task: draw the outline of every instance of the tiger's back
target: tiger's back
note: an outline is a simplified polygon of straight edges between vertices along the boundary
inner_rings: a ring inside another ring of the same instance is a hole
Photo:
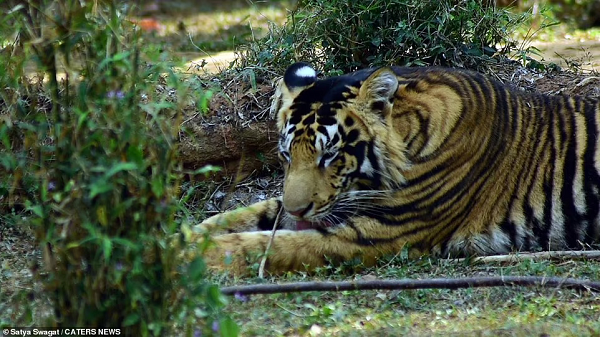
[[[407,140],[408,159],[413,165],[408,174],[405,187],[397,193],[396,200],[404,200],[385,209],[387,220],[399,224],[410,218],[428,218],[429,229],[422,245],[443,253],[465,250],[480,254],[504,253],[514,250],[549,250],[576,248],[598,241],[599,231],[599,180],[597,159],[600,154],[597,142],[599,105],[597,100],[583,97],[549,96],[521,92],[476,73],[434,68],[402,76],[400,82],[408,81],[406,88],[400,85],[395,102],[402,102],[404,97],[417,97],[414,104],[402,104],[394,110],[396,128],[403,134],[412,134]],[[421,131],[412,133],[402,129],[406,124]],[[428,102],[427,109],[414,109],[420,102]],[[453,102],[442,109],[442,102]]]
[[[358,256],[371,263],[384,254],[394,254],[408,244],[413,255],[461,253],[490,254],[522,250],[580,249],[599,240],[600,152],[597,139],[600,107],[598,99],[523,93],[477,73],[441,68],[387,68],[361,71],[343,76],[320,80],[308,65],[300,63],[290,66],[280,85],[274,102],[281,134],[279,148],[285,172],[283,197],[256,204],[234,217],[226,215],[209,218],[201,227],[230,226],[254,224],[265,230],[272,227],[279,211],[283,209],[284,217],[299,229],[277,231],[269,261],[270,269],[275,272],[323,265],[327,259],[343,260]],[[266,247],[268,232],[258,232],[216,235],[215,259],[226,250],[244,256]],[[226,268],[216,261],[216,268]],[[243,268],[244,262],[232,268]]]

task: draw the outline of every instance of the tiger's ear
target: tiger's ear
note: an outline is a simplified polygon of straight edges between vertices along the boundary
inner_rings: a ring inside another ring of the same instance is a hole
[[[399,85],[397,76],[391,68],[384,67],[372,73],[366,80],[364,80],[359,90],[359,97],[369,102],[374,109],[384,110],[385,106],[391,103]]]
[[[317,72],[308,64],[303,62],[299,62],[289,66],[284,75],[282,84],[286,90],[282,90],[283,95],[288,97],[283,98],[289,98],[293,99],[303,90],[315,83],[317,79]]]
[[[286,116],[280,114],[282,107],[289,107],[301,91],[313,85],[317,79],[317,72],[307,63],[300,62],[292,65],[287,69],[282,79],[277,83],[276,90],[272,98],[272,103],[270,109],[271,116],[277,116],[278,124],[281,130],[283,123],[286,119]]]

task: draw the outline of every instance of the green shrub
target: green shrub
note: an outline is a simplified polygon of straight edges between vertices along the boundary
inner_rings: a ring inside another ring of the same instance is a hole
[[[503,9],[498,9],[488,1],[467,0],[461,1],[448,0],[434,1],[408,0],[382,0],[364,1],[342,0],[301,0],[297,9],[290,13],[285,28],[273,27],[270,36],[246,46],[242,52],[242,67],[273,68],[279,72],[293,62],[301,60],[311,62],[327,72],[345,72],[372,66],[393,65],[439,65],[475,68],[484,60],[489,60],[491,56],[510,52],[514,45],[508,40],[512,31],[522,20],[522,16],[515,16]]]
[[[562,21],[575,26],[581,29],[587,29],[596,26],[600,26],[600,1],[596,0],[549,0],[548,2],[553,13],[556,18]]]
[[[40,280],[51,300],[55,316],[50,322],[31,322],[39,326],[86,327],[123,327],[122,335],[161,335],[171,329],[210,333],[218,327],[223,335],[235,335],[237,327],[230,319],[220,313],[225,301],[217,287],[204,280],[204,262],[199,258],[188,264],[179,263],[179,253],[173,246],[174,235],[186,224],[186,217],[177,216],[184,210],[178,200],[183,170],[177,159],[177,141],[181,123],[181,112],[185,104],[205,98],[193,79],[183,80],[164,59],[163,55],[144,44],[143,38],[126,18],[127,11],[118,1],[46,1],[19,2],[0,7],[0,62],[6,67],[0,67],[0,117],[0,190],[3,209],[21,210],[25,225],[32,225],[43,255],[43,265],[33,267],[34,276]],[[43,71],[48,82],[33,81],[29,77],[38,71]],[[59,63],[64,63],[65,76],[60,75]]]

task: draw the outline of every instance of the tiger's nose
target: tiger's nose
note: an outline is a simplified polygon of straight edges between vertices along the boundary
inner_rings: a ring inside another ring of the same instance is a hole
[[[301,218],[307,214],[309,212],[313,205],[312,201],[310,204],[303,208],[295,209],[297,210],[292,210],[286,209],[287,212],[291,215],[296,217]]]

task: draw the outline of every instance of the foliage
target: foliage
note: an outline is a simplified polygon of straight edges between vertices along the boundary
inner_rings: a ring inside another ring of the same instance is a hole
[[[282,28],[273,27],[270,35],[247,46],[242,55],[241,66],[272,67],[280,71],[295,61],[303,60],[318,65],[327,72],[346,72],[365,67],[387,65],[439,65],[475,68],[483,61],[495,55],[503,55],[513,50],[515,44],[508,40],[511,32],[523,19],[524,15],[516,16],[503,9],[498,9],[488,1],[467,0],[463,1],[373,0],[368,2],[345,0],[304,0],[299,2],[298,8],[289,15],[287,24]],[[499,44],[505,45],[499,50]]]
[[[560,20],[576,26],[582,29],[585,29],[600,25],[600,1],[596,0],[550,0],[548,2],[555,16]]]
[[[188,224],[178,216],[183,209],[178,200],[183,172],[177,160],[177,138],[180,131],[182,106],[191,100],[203,100],[205,92],[196,91],[197,83],[192,80],[183,81],[159,52],[144,44],[143,37],[126,18],[127,10],[119,1],[86,2],[74,1],[16,1],[0,5],[0,49],[0,85],[0,187],[1,209],[19,213],[24,225],[31,224],[43,253],[43,265],[32,267],[33,275],[40,280],[51,299],[55,317],[44,325],[68,327],[123,327],[125,335],[160,335],[172,329],[209,333],[220,330],[223,335],[235,335],[237,327],[221,310],[226,302],[217,287],[205,280],[205,265],[200,257],[187,264],[181,261],[175,234]],[[32,79],[37,71],[43,71],[48,82]],[[64,64],[65,75],[59,75],[58,63]]]

